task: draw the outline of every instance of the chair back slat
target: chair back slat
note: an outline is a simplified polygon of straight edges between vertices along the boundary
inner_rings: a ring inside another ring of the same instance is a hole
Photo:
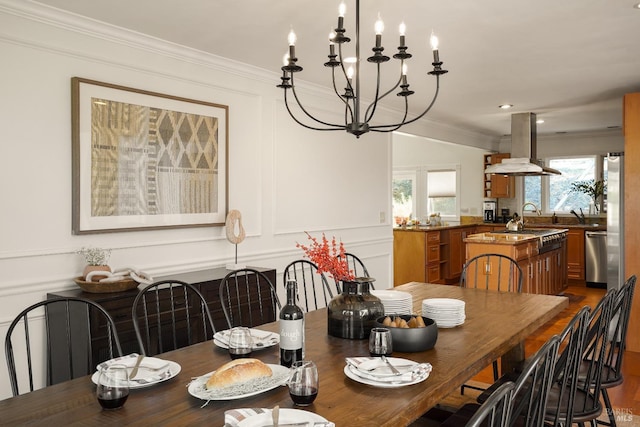
[[[283,275],[283,282],[286,286],[287,280],[295,280],[297,284],[297,294],[298,302],[305,311],[307,312],[321,308],[326,307],[333,296],[328,281],[323,273],[318,273],[318,268],[313,262],[302,259],[291,262],[285,269]]]
[[[141,354],[151,356],[211,339],[216,332],[207,302],[203,295],[194,285],[178,280],[163,280],[146,286],[140,291],[134,300],[131,311],[133,323]]]
[[[232,271],[224,277],[219,286],[219,298],[229,328],[237,326],[255,327],[276,320],[281,306],[275,287],[271,281],[263,272],[250,268],[245,268]]]
[[[487,253],[475,256],[468,260],[463,267],[459,283],[461,287],[513,292],[522,292],[523,274],[522,269],[514,259],[502,254]]]
[[[5,355],[9,372],[9,378],[13,395],[17,396],[26,389],[33,391],[39,384],[38,378],[42,378],[45,386],[91,374],[95,368],[93,334],[99,330],[101,335],[106,328],[107,350],[98,363],[123,355],[114,321],[105,309],[94,301],[76,297],[61,297],[41,301],[26,308],[16,316],[8,328],[5,340]],[[37,334],[33,333],[32,326],[41,322],[43,326],[42,333],[45,342],[41,344]],[[17,363],[15,354],[23,354],[26,359]],[[78,344],[83,346],[85,351],[77,352],[72,351]],[[39,372],[40,367],[45,372]]]
[[[354,277],[371,277],[369,272],[364,263],[360,258],[352,253],[346,252],[344,254],[348,267],[349,271],[353,273]],[[338,295],[342,292],[340,280],[334,278],[336,288]],[[370,289],[375,289],[373,282],[372,280],[369,284]],[[340,255],[337,256],[340,258]]]
[[[466,424],[465,427],[508,427],[511,414],[512,401],[515,385],[512,381],[507,381],[495,390],[481,406],[476,411]]]

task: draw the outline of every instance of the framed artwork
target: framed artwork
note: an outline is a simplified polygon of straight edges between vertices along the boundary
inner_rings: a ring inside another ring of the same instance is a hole
[[[72,79],[72,213],[72,230],[74,234],[83,234],[168,228],[224,225],[228,207],[228,106],[141,90],[76,77]]]

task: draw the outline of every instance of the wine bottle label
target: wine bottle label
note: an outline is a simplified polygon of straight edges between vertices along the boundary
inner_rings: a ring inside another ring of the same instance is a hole
[[[303,347],[304,331],[303,319],[296,320],[280,320],[280,348],[287,350],[296,350]]]

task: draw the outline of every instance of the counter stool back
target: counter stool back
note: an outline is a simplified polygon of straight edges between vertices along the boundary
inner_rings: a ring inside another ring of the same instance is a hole
[[[26,385],[30,393],[38,386],[37,378],[41,376],[41,370],[45,370],[46,386],[60,382],[91,374],[96,368],[92,361],[94,331],[91,327],[90,320],[98,318],[103,327],[99,333],[107,338],[107,349],[101,362],[123,355],[114,321],[104,308],[92,301],[75,297],[67,297],[44,300],[29,306],[16,316],[8,328],[5,340],[5,353],[13,396],[20,395],[21,385]],[[81,354],[72,351],[71,340],[85,343],[86,351]],[[26,355],[24,359],[16,360],[15,353]],[[52,348],[55,344],[56,350],[55,355]]]

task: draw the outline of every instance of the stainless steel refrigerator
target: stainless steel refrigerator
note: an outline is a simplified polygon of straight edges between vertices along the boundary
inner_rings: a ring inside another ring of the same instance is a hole
[[[625,279],[624,259],[625,255],[624,250],[624,152],[618,152],[616,153],[609,153],[607,159],[607,268],[607,288],[609,289],[621,287]]]

